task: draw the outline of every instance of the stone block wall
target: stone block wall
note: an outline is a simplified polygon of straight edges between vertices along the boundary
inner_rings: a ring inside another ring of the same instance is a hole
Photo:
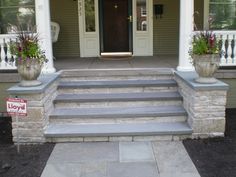
[[[214,84],[198,84],[193,80],[198,76],[193,72],[175,72],[175,79],[178,84],[180,93],[183,97],[183,103],[184,107],[188,113],[188,121],[189,125],[193,128],[193,137],[195,138],[200,137],[205,138],[203,137],[220,136],[224,136],[225,128],[225,114],[227,95],[228,85],[220,81]]]
[[[8,91],[11,98],[15,97],[20,98],[27,100],[27,117],[19,117],[18,127],[18,133],[17,130],[17,126],[16,117],[12,116],[12,127],[13,141],[16,142],[17,140],[17,132],[18,134],[20,143],[45,143],[44,130],[45,127],[48,123],[48,118],[49,114],[53,109],[53,101],[57,94],[58,78],[59,74],[52,74],[48,75],[43,75],[40,79],[43,83],[42,85],[35,87],[19,87],[18,85],[11,87]]]

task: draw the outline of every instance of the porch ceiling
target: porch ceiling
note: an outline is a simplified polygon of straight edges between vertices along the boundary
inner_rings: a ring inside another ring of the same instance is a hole
[[[74,69],[97,69],[128,68],[176,68],[178,65],[178,56],[176,55],[158,55],[160,56],[142,57],[121,58],[120,59],[116,58],[112,58],[114,59],[109,58],[101,59],[97,57],[93,58],[83,58],[75,57],[65,58],[67,57],[61,58],[57,58],[54,62],[54,64],[57,70]]]

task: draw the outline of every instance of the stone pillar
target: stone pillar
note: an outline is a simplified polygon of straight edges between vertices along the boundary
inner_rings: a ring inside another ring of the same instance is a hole
[[[57,94],[57,90],[58,80],[59,74],[55,73],[56,74],[50,74],[41,76],[38,80],[41,80],[43,84],[39,86],[35,87],[20,87],[17,85],[12,87],[8,90],[8,94],[9,92],[11,98],[15,98],[15,97],[27,100],[27,117],[19,117],[18,130],[19,139],[20,143],[42,143],[46,141],[44,134],[44,129],[48,122],[49,113],[54,109],[53,105],[53,101]],[[12,126],[13,142],[16,142],[17,138],[17,132],[16,128],[17,126],[16,117],[12,117]]]
[[[45,51],[45,54],[48,60],[48,61],[44,66],[42,72],[45,73],[53,73],[57,70],[54,68],[53,57],[52,44],[51,35],[51,31],[50,20],[51,22],[50,15],[50,7],[49,0],[35,0],[36,17],[36,21],[37,31],[41,40],[40,41],[41,48]]]
[[[177,70],[182,71],[193,71],[194,69],[191,63],[190,62],[189,48],[191,47],[191,36],[193,31],[194,23],[193,15],[194,13],[194,1],[192,0],[180,0],[180,25],[179,44],[179,65],[177,68]]]
[[[175,74],[175,79],[178,84],[180,93],[183,97],[183,105],[188,114],[188,124],[192,127],[193,131],[193,138],[198,138],[198,137],[202,138],[218,136],[224,136],[225,128],[225,116],[226,104],[228,85],[220,81],[214,84],[200,84],[195,82],[194,80],[198,75],[194,72],[181,72],[177,71]]]

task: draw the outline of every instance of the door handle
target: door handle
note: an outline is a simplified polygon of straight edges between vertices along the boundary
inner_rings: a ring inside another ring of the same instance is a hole
[[[132,23],[133,19],[134,18],[130,15],[131,16],[127,17],[127,21],[128,19],[130,23]]]

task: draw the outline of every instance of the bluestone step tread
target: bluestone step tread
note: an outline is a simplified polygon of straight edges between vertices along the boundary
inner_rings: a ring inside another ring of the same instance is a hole
[[[50,124],[46,129],[44,133],[46,137],[85,137],[90,136],[90,137],[94,136],[98,137],[99,136],[137,136],[142,135],[140,136],[157,135],[174,135],[191,134],[192,130],[186,122],[176,122],[172,123],[135,123],[105,124],[59,124],[53,123],[55,124]]]
[[[181,106],[149,106],[147,107],[125,107],[119,108],[121,107],[103,108],[75,108],[67,109],[57,108],[51,113],[50,118],[101,118],[125,118],[130,117],[128,118],[145,117],[153,117],[182,116],[186,116],[187,114],[183,107]]]
[[[127,80],[109,81],[84,81],[66,82],[60,82],[58,86],[58,88],[117,88],[136,87],[172,87],[177,86],[177,84],[175,80],[170,79],[168,80]]]
[[[55,103],[60,102],[77,102],[75,101],[84,102],[93,102],[112,101],[143,101],[164,100],[162,101],[171,100],[182,100],[182,99],[181,95],[177,92],[155,92],[147,93],[149,92],[145,92],[141,93],[107,93],[87,94],[62,94],[58,95],[54,101]]]

